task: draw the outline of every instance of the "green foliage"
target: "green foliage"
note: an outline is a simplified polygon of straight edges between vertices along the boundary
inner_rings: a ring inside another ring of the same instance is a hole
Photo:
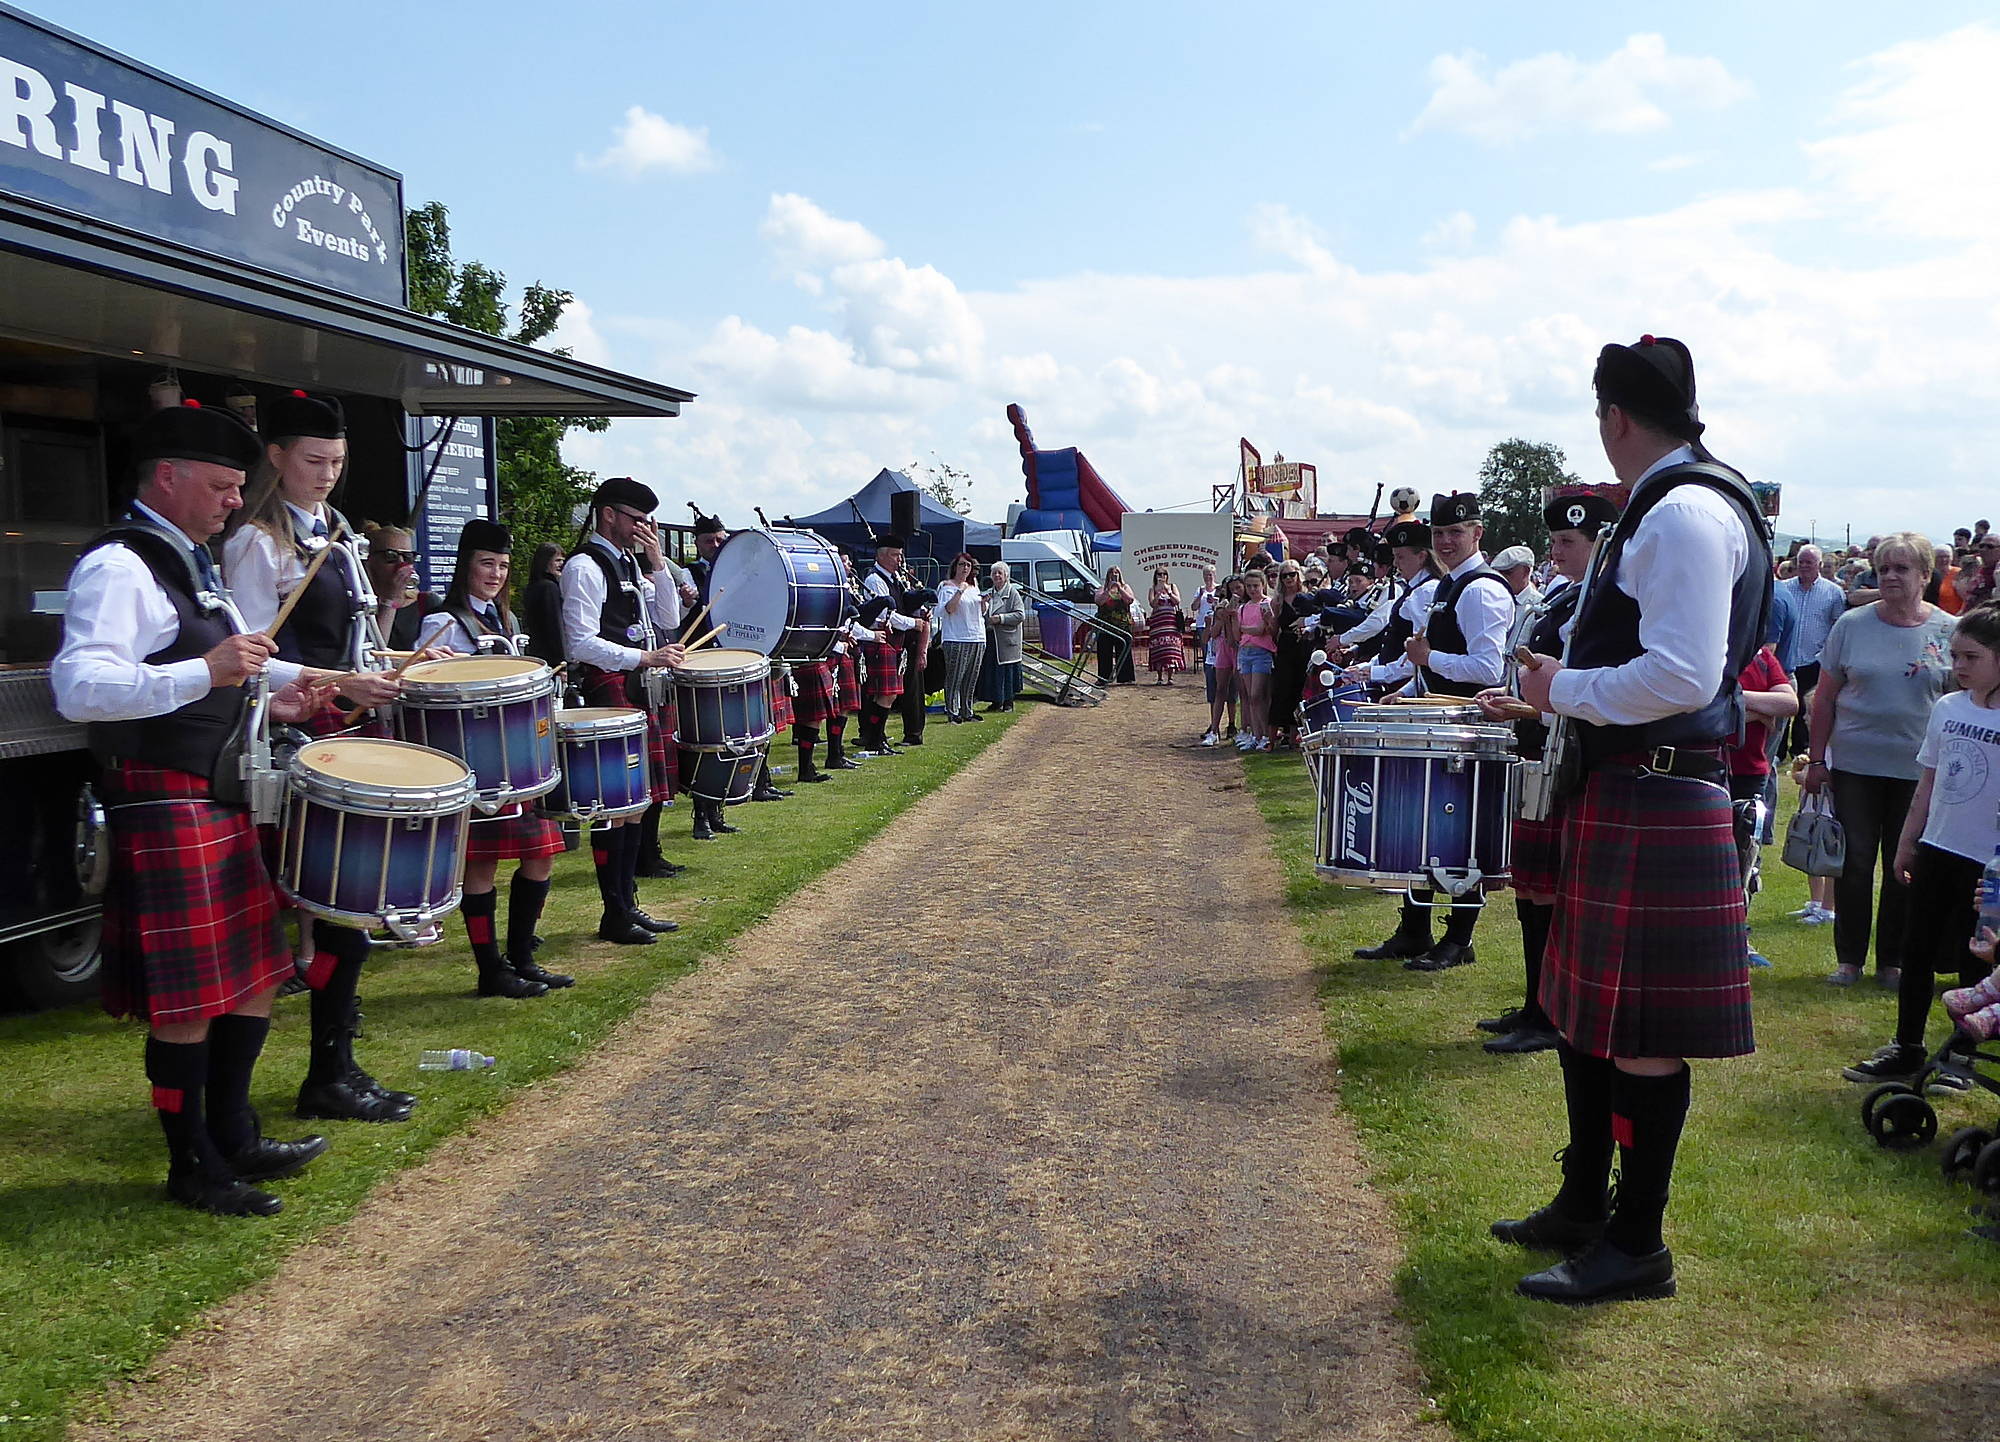
[[[1568,470],[1565,454],[1558,445],[1511,438],[1492,447],[1479,470],[1479,492],[1485,527],[1484,551],[1490,555],[1515,544],[1526,545],[1539,556],[1547,554],[1547,534],[1541,518],[1544,489],[1559,484],[1575,484],[1578,478]]]
[[[972,482],[970,474],[942,460],[933,462],[912,461],[905,469],[907,475],[924,478],[919,481],[920,488],[945,507],[961,515],[970,515],[972,503],[970,493]]]
[[[435,201],[409,212],[406,218],[412,309],[473,329],[532,346],[551,335],[574,295],[534,282],[522,292],[518,320],[510,331],[505,276],[476,261],[453,261],[447,207]],[[575,540],[575,514],[596,484],[595,474],[567,464],[561,454],[561,439],[574,429],[600,433],[609,424],[603,417],[534,417],[501,419],[497,427],[498,471],[501,513],[514,532],[516,590],[527,583],[526,563],[539,543],[552,540],[566,547]]]

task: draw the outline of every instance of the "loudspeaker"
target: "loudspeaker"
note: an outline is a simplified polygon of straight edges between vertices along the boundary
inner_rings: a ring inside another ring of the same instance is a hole
[[[922,530],[921,518],[920,491],[896,492],[891,494],[891,529],[907,536],[913,536]]]

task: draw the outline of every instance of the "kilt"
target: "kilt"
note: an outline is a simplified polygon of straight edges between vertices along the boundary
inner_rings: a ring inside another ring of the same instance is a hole
[[[473,821],[468,828],[466,861],[497,861],[540,858],[559,855],[564,849],[561,831],[556,822],[528,814],[522,805],[516,804],[490,819]]]
[[[1560,809],[1556,814],[1542,821],[1514,820],[1511,847],[1511,886],[1523,900],[1546,901],[1558,895],[1562,853],[1563,818]]]
[[[110,819],[112,866],[103,906],[102,1000],[108,1013],[161,1023],[190,1022],[225,1014],[293,975],[293,961],[278,928],[278,898],[247,808],[214,804],[205,777],[128,760],[106,770],[99,785]]]
[[[817,662],[797,663],[792,666],[792,675],[797,685],[797,693],[793,700],[793,723],[800,726],[818,727],[830,720],[840,710],[835,692],[835,671],[832,659]]]
[[[774,731],[789,728],[795,721],[795,710],[789,679],[790,674],[782,664],[774,663],[772,672],[767,682],[770,715]]]
[[[1734,837],[1732,805],[1727,791],[1700,781],[1594,772],[1565,808],[1560,883],[1538,998],[1557,1029],[1579,1050],[1597,1057],[1725,1057],[1754,1051],[1745,932],[1745,900]]]
[[[650,799],[655,802],[668,802],[676,795],[678,773],[670,740],[677,727],[676,704],[670,700],[656,711],[645,707]],[[588,706],[621,708],[634,706],[628,686],[628,673],[609,672],[593,667],[580,668],[577,683]]]
[[[342,709],[336,699],[330,698],[322,708],[311,716],[295,722],[286,723],[304,732],[314,739],[322,739],[340,734],[377,739],[393,739],[388,723],[377,713],[371,710],[349,712]]]
[[[867,674],[862,693],[862,700],[879,704],[895,700],[903,694],[904,686],[901,670],[904,648],[900,642],[893,640],[887,643],[863,642],[862,646],[867,666]]]
[[[837,671],[838,691],[836,699],[838,711],[845,714],[857,714],[861,711],[862,697],[858,669],[851,645],[837,656]]]

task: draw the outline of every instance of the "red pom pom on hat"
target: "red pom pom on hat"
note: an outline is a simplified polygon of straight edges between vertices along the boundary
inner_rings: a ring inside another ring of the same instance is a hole
[[[308,393],[301,389],[294,389],[289,393],[294,397],[303,399],[308,398]],[[1651,339],[1649,336],[1644,343],[1651,344]]]
[[[1640,346],[1652,346],[1657,343],[1654,336],[1650,334],[1641,335],[1639,342]]]
[[[185,398],[181,403],[184,408],[197,409],[201,409],[201,404],[197,399],[191,398]]]

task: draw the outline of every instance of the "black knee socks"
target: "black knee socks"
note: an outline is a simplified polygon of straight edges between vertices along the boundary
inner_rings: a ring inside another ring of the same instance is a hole
[[[497,911],[497,890],[490,890],[480,893],[463,893],[460,908],[476,964],[483,973],[500,966],[501,956],[495,934],[495,923]]]
[[[659,836],[663,804],[655,801],[643,814],[639,826],[635,828],[640,838],[641,858],[649,860],[662,858]]]
[[[550,879],[532,880],[517,871],[510,882],[505,954],[509,959],[528,960],[533,957],[535,932],[543,912],[552,883]]]
[[[1432,940],[1431,908],[1421,904],[1416,900],[1406,896],[1401,905],[1398,933],[1408,940],[1423,942],[1428,947]],[[1432,893],[1423,893],[1427,898]]]
[[[1461,904],[1451,907],[1445,932],[1444,940],[1468,947],[1472,941],[1475,929],[1483,908],[1481,904]]]
[[[1670,1076],[1643,1076],[1621,1071],[1616,1072],[1612,1124],[1620,1155],[1620,1173],[1616,1204],[1606,1231],[1606,1240],[1631,1256],[1646,1256],[1664,1246],[1661,1229],[1677,1148],[1691,1100],[1691,1070],[1685,1064]]]
[[[641,827],[628,825],[617,829],[615,835],[620,841],[617,859],[619,892],[623,908],[628,911],[637,907],[636,873],[643,839]]]
[[[149,1036],[145,1046],[145,1071],[152,1088],[152,1103],[166,1139],[172,1173],[196,1172],[215,1176],[225,1169],[208,1131],[204,1113],[204,1096],[208,1071],[209,1042],[171,1043]]]
[[[268,1017],[229,1014],[212,1019],[209,1029],[205,1102],[206,1125],[213,1142],[224,1156],[233,1156],[253,1144],[258,1139],[258,1122],[248,1100],[252,1074],[271,1026]]]
[[[1552,1206],[1561,1214],[1574,1220],[1598,1220],[1606,1215],[1608,1181],[1614,1150],[1612,1110],[1618,1074],[1613,1061],[1584,1054],[1560,1038],[1557,1048],[1563,1076],[1569,1139],[1562,1155],[1563,1184]]]
[[[599,823],[592,826],[591,841],[596,877],[605,912],[615,915],[622,914],[626,907],[622,882],[623,853],[627,834],[637,835],[637,828]]]
[[[317,920],[314,924],[315,956],[307,978],[314,988],[310,996],[311,1039],[307,1083],[316,1084],[343,1079],[351,1062],[353,1016],[362,966],[368,948],[365,936],[356,930]]]
[[[1554,910],[1553,906],[1517,898],[1516,909],[1522,934],[1526,981],[1523,1021],[1547,1027],[1548,1018],[1539,1000],[1539,986],[1545,952]]]

